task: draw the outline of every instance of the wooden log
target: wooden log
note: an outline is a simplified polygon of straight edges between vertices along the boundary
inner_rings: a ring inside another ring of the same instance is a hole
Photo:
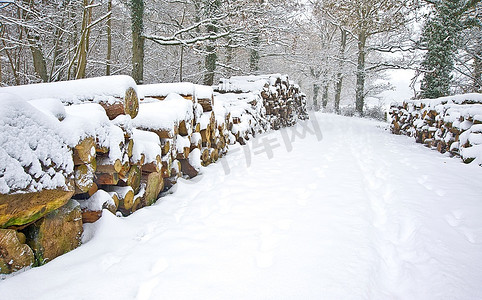
[[[92,137],[87,137],[74,147],[73,152],[73,156],[74,164],[77,165],[89,163],[93,162],[92,161],[96,156],[96,148],[95,139]]]
[[[172,147],[173,143],[173,140],[171,139],[162,139],[161,142],[161,153],[163,156],[166,155],[171,152]]]
[[[32,250],[29,246],[25,245],[25,236],[19,236],[20,232],[10,229],[0,229],[0,274],[9,274],[20,270],[29,267],[33,266],[34,262],[34,255]]]
[[[182,136],[187,136],[187,135],[191,134],[192,130],[192,120],[182,120],[179,124],[179,134]]]
[[[118,173],[102,173],[96,172],[94,182],[98,185],[117,185],[119,181],[119,177]]]
[[[114,186],[110,186],[112,187],[107,187],[106,191],[111,192],[115,192],[118,198],[119,203],[118,208],[123,214],[128,214],[130,213],[134,203],[134,197],[135,195],[133,189],[129,186],[124,187]]]
[[[94,179],[95,165],[93,164],[82,164],[84,165],[75,166],[74,171],[74,177],[76,192],[76,194],[85,193],[89,191],[92,187],[94,184]]]
[[[181,169],[181,165],[179,161],[180,160],[174,160],[171,165],[171,177],[178,177],[182,176]]]
[[[219,158],[219,153],[218,149],[215,149],[211,148],[210,151],[210,158],[211,162],[216,162]]]
[[[96,183],[94,182],[92,186],[88,191],[89,192],[87,192],[89,196],[92,196],[94,194],[98,191],[98,187]]]
[[[214,97],[210,98],[198,98],[197,101],[202,107],[204,112],[208,112],[212,111],[213,107],[214,99]]]
[[[145,191],[142,200],[144,206],[149,206],[156,202],[159,194],[164,188],[164,181],[161,173],[156,172],[142,175],[142,183],[145,187]]]
[[[6,228],[12,226],[21,226],[35,221],[52,211],[66,204],[73,195],[74,193],[74,187],[72,185],[70,190],[43,190],[39,192],[12,194],[0,194],[0,228]]]
[[[126,178],[131,166],[129,161],[128,160],[123,163],[120,171],[119,172],[119,178],[122,179],[126,179]]]
[[[161,164],[161,168],[160,172],[163,178],[166,178],[171,177],[172,161],[172,160],[171,156],[169,156],[162,160]]]
[[[180,160],[181,159],[187,159],[189,156],[190,151],[190,147],[184,147],[182,152],[178,152],[176,158],[176,159]]]
[[[128,139],[126,142],[126,152],[128,157],[131,158],[133,154],[134,142],[134,140],[132,139]]]
[[[26,228],[27,243],[33,249],[37,265],[42,265],[61,255],[62,255],[80,246],[82,233],[83,232],[81,211],[79,203],[73,200],[69,200],[65,205],[58,209],[51,212],[47,215]]]
[[[120,182],[122,186],[124,182],[126,186],[130,186],[133,190],[136,195],[139,191],[141,180],[141,168],[140,168],[136,165],[132,165],[129,170],[124,181]]]
[[[201,160],[203,164],[203,166],[206,166],[210,164],[211,162],[210,157],[210,153],[209,148],[202,148],[201,151]]]
[[[118,116],[123,114],[131,116],[131,118],[135,118],[137,116],[139,109],[139,100],[136,91],[130,86],[126,91],[123,101],[117,101],[113,103],[101,102],[100,101],[100,105],[104,108],[109,119],[112,120]]]
[[[187,175],[190,178],[192,178],[198,175],[198,171],[190,164],[188,159],[180,159],[179,161],[181,165],[181,171],[183,175]]]
[[[201,130],[200,135],[201,133],[202,143],[203,147],[208,147],[209,145],[207,144],[210,144],[211,132],[208,128]]]

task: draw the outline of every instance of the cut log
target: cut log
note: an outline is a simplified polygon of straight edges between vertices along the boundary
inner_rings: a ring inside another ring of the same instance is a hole
[[[118,173],[121,171],[122,167],[122,163],[120,159],[115,159],[117,160],[112,161],[107,157],[97,158],[97,164],[96,171],[100,173]]]
[[[139,100],[136,91],[130,86],[126,91],[123,101],[117,101],[113,103],[101,102],[100,101],[100,105],[104,108],[109,119],[111,120],[115,119],[118,115],[128,115],[132,117],[130,118],[134,118],[137,116],[139,109]]]
[[[180,159],[179,161],[181,165],[181,171],[183,175],[187,175],[190,178],[192,178],[198,175],[198,171],[190,164],[188,159]]]
[[[153,162],[145,164],[142,167],[142,171],[144,172],[151,173],[156,172],[160,172],[162,167],[162,163],[160,163],[156,161],[157,162]]]
[[[182,136],[186,136],[192,133],[192,122],[191,120],[185,121],[187,120],[182,120],[179,124],[179,134]]]
[[[133,154],[134,142],[134,140],[132,139],[128,139],[126,142],[126,152],[128,157],[131,158]]]
[[[82,223],[92,223],[98,220],[102,215],[103,209],[106,209],[113,213],[115,213],[117,209],[115,202],[110,193],[99,189],[99,191],[86,200],[79,200],[81,208],[82,214]]]
[[[94,182],[92,186],[88,191],[89,192],[87,192],[89,196],[92,196],[94,194],[98,191],[98,187],[96,183]]]
[[[163,178],[166,178],[171,177],[172,162],[172,158],[169,156],[162,160],[161,165],[162,165],[161,170],[160,172]]]
[[[118,209],[124,214],[128,215],[131,211],[132,207],[134,203],[134,196],[135,196],[134,192],[132,188],[128,186],[124,187],[111,186],[106,189],[109,192],[114,192],[117,194],[119,201]]]
[[[84,164],[82,165],[76,166],[74,170],[74,177],[76,192],[76,194],[85,193],[89,191],[92,187],[94,184],[94,179],[95,165],[93,164]]]
[[[208,112],[212,111],[213,108],[214,98],[199,98],[197,99],[198,103],[202,106],[204,112]]]
[[[72,189],[67,191],[59,190],[45,190],[33,193],[6,194],[0,194],[0,228],[5,228],[11,226],[19,226],[27,224],[37,220],[52,211],[66,204],[73,195],[74,191],[73,186]]]
[[[173,143],[173,140],[171,139],[162,139],[161,142],[161,153],[163,156],[166,155],[171,152],[172,147]]]
[[[95,140],[93,137],[87,137],[74,147],[73,152],[73,156],[74,164],[77,165],[83,164],[90,163],[92,162],[96,155]]]
[[[164,188],[164,181],[161,173],[154,172],[149,174],[143,175],[142,179],[142,183],[145,187],[145,191],[142,199],[144,206],[149,206],[153,204],[157,199],[159,194]]]
[[[129,161],[125,161],[122,165],[121,170],[119,172],[119,178],[122,179],[126,179],[131,166],[130,165]]]
[[[0,274],[9,274],[13,272],[21,270],[21,269],[33,266],[34,262],[34,255],[32,249],[27,245],[25,245],[25,236],[21,233],[14,230],[8,229],[0,229]]]
[[[51,212],[43,218],[26,228],[27,243],[32,248],[38,265],[42,265],[61,255],[66,253],[80,246],[81,242],[81,236],[83,231],[82,224],[82,217],[79,203],[74,200],[70,200],[67,204],[58,209]]]
[[[119,177],[118,173],[98,173],[98,172],[94,175],[96,176],[94,180],[97,185],[117,185],[119,181]]]
[[[132,165],[128,173],[127,174],[125,181],[126,186],[130,186],[133,190],[136,195],[139,191],[141,180],[141,169],[136,165]]]

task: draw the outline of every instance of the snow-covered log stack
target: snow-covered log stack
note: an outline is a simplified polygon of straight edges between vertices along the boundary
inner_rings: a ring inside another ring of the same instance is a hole
[[[259,112],[261,116],[268,121],[272,129],[278,129],[282,127],[291,126],[295,124],[299,119],[304,120],[308,118],[305,95],[301,93],[298,85],[290,83],[287,75],[274,74],[270,75],[250,76],[237,76],[226,79],[221,79],[216,91],[222,94],[231,93],[236,94],[253,93],[260,98],[251,100],[253,107],[257,107],[257,101],[261,100],[264,110]]]
[[[165,127],[162,131],[167,131],[171,133],[159,135],[164,146],[162,160],[170,163],[173,167],[166,181],[166,186],[171,186],[181,174],[191,177],[196,176],[201,165],[205,166],[218,160],[218,158],[227,152],[226,131],[225,118],[217,116],[214,110],[214,102],[213,91],[212,87],[185,83],[164,83],[139,86],[140,91],[145,97],[141,104],[140,116],[134,120],[135,127],[154,132],[158,126]]]
[[[255,92],[237,93],[213,93],[212,87],[187,83],[159,84],[139,86],[128,76],[113,76],[72,81],[3,88],[0,91],[0,214],[0,273],[11,273],[26,267],[43,264],[79,246],[83,223],[96,222],[106,210],[124,216],[153,203],[182,176],[188,179],[196,176],[202,167],[216,161],[228,151],[228,145],[238,142],[243,144],[250,137],[274,127],[290,125],[299,118],[305,118],[304,99],[298,89],[279,76],[261,77],[264,83],[261,88],[247,81],[246,88]],[[266,114],[266,110],[274,103],[280,106]]]
[[[466,164],[472,162],[482,165],[482,94],[473,93],[439,98],[435,99],[411,100],[392,104],[389,113],[392,119],[391,132],[397,134],[402,134],[414,137],[418,143],[422,143],[428,147],[436,149],[442,153],[448,152],[453,155],[460,156]]]

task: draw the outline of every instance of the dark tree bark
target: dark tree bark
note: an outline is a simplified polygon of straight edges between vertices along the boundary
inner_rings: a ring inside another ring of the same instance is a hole
[[[341,96],[343,81],[343,71],[342,73],[344,63],[347,38],[347,32],[344,28],[340,28],[341,37],[340,41],[339,58],[339,67],[338,72],[336,75],[335,92],[334,105],[335,111],[338,115],[340,112],[340,104]]]
[[[106,74],[107,76],[111,75],[111,62],[112,44],[112,40],[111,27],[112,23],[111,22],[111,15],[108,16],[106,27],[107,25],[107,47],[106,66]],[[108,13],[112,13],[112,0],[108,0]]]
[[[356,112],[361,116],[363,116],[363,112],[365,92],[364,90],[365,86],[366,72],[365,68],[366,50],[366,36],[365,32],[361,31],[358,35],[358,58],[357,62],[356,83]]]
[[[143,33],[143,26],[144,4],[143,0],[130,0],[131,14],[132,40],[132,76],[138,85],[143,83],[144,56],[144,43],[145,41],[142,35]]]

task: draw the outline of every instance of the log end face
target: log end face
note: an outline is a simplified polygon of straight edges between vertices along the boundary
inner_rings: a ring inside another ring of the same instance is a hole
[[[131,87],[127,89],[124,100],[125,114],[126,114],[132,117],[130,118],[134,118],[137,116],[139,109],[139,100],[136,92],[134,88]]]
[[[22,269],[33,266],[34,262],[34,255],[32,250],[25,242],[23,234],[18,233],[14,230],[10,229],[0,229],[0,274],[9,274]],[[19,237],[23,237],[20,240]]]

